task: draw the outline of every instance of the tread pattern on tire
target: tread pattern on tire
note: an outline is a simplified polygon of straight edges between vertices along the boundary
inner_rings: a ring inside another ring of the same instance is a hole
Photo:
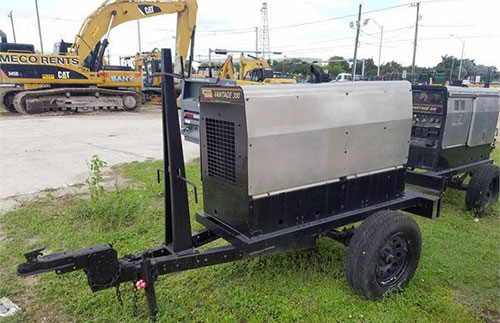
[[[375,281],[367,281],[366,278],[374,267],[370,263],[373,259],[369,256],[376,253],[378,258],[378,251],[385,240],[394,234],[393,229],[400,227],[408,227],[416,232],[417,240],[416,260],[414,258],[414,268],[410,268],[410,273],[402,280],[398,287],[402,287],[410,281],[414,274],[419,260],[421,249],[421,234],[417,224],[413,219],[398,212],[389,210],[383,210],[372,215],[365,220],[354,235],[349,245],[346,260],[346,275],[349,283],[357,293],[369,299],[379,299],[382,295],[374,291],[373,284],[379,284]],[[389,290],[385,290],[383,294]]]
[[[485,191],[490,182],[495,176],[498,178],[500,170],[498,166],[492,164],[488,164],[479,168],[472,176],[470,180],[469,185],[466,192],[465,202],[465,206],[466,210],[473,210],[477,208],[479,203],[482,199]],[[491,206],[484,210],[476,210],[478,214],[483,214],[487,213],[495,202],[493,202]],[[497,185],[499,183],[497,179]],[[498,195],[497,198],[498,201]]]

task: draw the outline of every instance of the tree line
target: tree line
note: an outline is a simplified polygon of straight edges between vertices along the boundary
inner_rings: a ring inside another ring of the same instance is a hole
[[[496,81],[500,80],[500,71],[494,66],[488,66],[476,63],[475,59],[462,59],[461,79],[475,78],[477,76],[481,76],[482,81],[488,79],[491,81]],[[448,80],[457,80],[459,72],[460,59],[453,56],[443,55],[440,62],[433,67],[429,68],[415,66],[415,71],[419,73],[431,71],[435,71],[442,72]],[[286,75],[300,75],[305,76],[309,74],[311,64],[296,58],[292,58],[279,61],[273,61],[271,65],[274,71]],[[334,78],[341,73],[351,73],[352,69],[350,63],[343,56],[332,56],[328,61],[327,65],[320,66],[319,62],[312,63],[319,69],[327,72]],[[404,71],[411,72],[411,66],[405,66],[395,61],[390,61],[380,65],[380,76],[392,73],[401,73]],[[364,75],[368,77],[372,77],[377,75],[377,66],[372,58],[364,59]],[[356,74],[361,75],[363,66],[361,58],[357,63]]]

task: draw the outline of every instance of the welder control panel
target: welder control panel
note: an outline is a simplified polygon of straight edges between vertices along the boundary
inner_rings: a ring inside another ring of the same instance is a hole
[[[412,131],[411,136],[412,140],[412,144],[430,147],[436,147],[440,140],[445,120],[443,114],[446,98],[442,87],[434,89],[413,89],[413,110]]]

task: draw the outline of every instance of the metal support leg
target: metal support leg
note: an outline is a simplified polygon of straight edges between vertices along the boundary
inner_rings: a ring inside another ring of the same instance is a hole
[[[146,282],[145,292],[148,308],[149,315],[152,322],[156,322],[157,314],[158,310],[157,305],[157,300],[156,296],[154,282],[155,284],[155,277],[149,256],[145,254],[141,267],[144,276],[143,278]]]

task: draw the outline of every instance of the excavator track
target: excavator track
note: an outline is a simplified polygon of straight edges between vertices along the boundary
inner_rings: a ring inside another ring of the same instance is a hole
[[[17,112],[14,106],[14,98],[17,93],[21,91],[22,91],[22,89],[15,87],[8,87],[6,88],[0,88],[0,105],[5,109],[10,112],[14,113],[18,113]]]
[[[58,88],[56,89],[49,89],[28,91],[24,91],[16,94],[13,102],[15,110],[21,114],[36,114],[60,112],[78,112],[99,110],[118,111],[134,111],[140,108],[142,101],[140,94],[134,91],[124,90],[115,90],[96,88]]]

